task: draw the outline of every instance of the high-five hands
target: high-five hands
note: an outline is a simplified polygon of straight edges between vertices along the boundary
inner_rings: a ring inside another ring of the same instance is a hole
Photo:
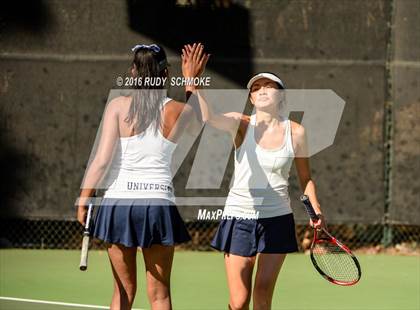
[[[183,46],[181,58],[182,60],[182,72],[184,77],[188,78],[192,78],[200,76],[204,71],[205,67],[210,56],[211,55],[204,52],[204,46],[200,43],[195,43],[192,45],[188,44]]]

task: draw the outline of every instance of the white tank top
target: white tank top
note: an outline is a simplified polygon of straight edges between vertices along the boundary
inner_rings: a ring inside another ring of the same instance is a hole
[[[107,189],[104,194],[104,198],[162,198],[172,200],[175,204],[175,198],[173,190],[171,170],[170,168],[172,155],[176,147],[176,143],[171,142],[163,136],[159,129],[155,131],[152,123],[148,128],[141,133],[130,137],[120,137],[118,143],[105,183]],[[166,98],[163,103],[162,107],[172,99]]]
[[[254,130],[256,121],[256,117],[254,113],[251,117],[244,140],[239,148],[235,150],[234,177],[234,181],[227,198],[224,211],[224,215],[229,217],[252,218],[265,218],[284,215],[292,212],[290,205],[290,200],[288,190],[288,184],[289,172],[295,155],[293,149],[290,120],[287,119],[282,122],[285,124],[285,133],[283,145],[275,149],[264,149],[257,144],[254,135]]]

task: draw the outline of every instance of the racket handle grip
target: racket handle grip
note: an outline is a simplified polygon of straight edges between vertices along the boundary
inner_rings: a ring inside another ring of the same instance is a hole
[[[81,258],[80,263],[80,267],[79,265],[80,270],[84,271],[87,269],[88,257],[89,238],[89,235],[84,235],[83,238],[82,243]]]
[[[315,211],[313,208],[308,196],[306,195],[302,195],[300,198],[301,202],[303,203],[308,214],[313,221],[317,221],[319,218],[315,212]]]
[[[87,269],[88,257],[90,234],[89,227],[90,227],[93,210],[93,204],[94,203],[90,202],[88,208],[87,216],[85,225],[84,234],[83,232],[82,247],[81,254],[80,267],[79,265],[80,270],[84,271]]]

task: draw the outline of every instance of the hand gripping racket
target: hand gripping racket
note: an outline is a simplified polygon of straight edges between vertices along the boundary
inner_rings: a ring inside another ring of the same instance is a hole
[[[335,238],[325,229],[321,227],[321,232],[326,236],[320,237],[321,234],[314,228],[314,235],[310,250],[310,256],[313,264],[317,271],[327,280],[334,284],[347,286],[356,284],[360,279],[361,275],[361,270],[360,265],[356,257],[352,253],[348,247],[344,245]],[[313,222],[316,222],[319,218],[315,212],[309,200],[308,196],[302,195],[300,199],[304,205],[306,210]]]
[[[81,271],[83,271],[87,270],[88,258],[88,253],[90,237],[90,231],[89,231],[93,209],[93,204],[94,203],[90,202],[88,208],[87,216],[84,230],[83,235],[80,265],[79,267]]]

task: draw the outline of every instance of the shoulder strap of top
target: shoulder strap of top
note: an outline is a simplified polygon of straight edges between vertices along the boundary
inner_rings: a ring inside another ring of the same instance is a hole
[[[287,144],[291,151],[292,150],[293,150],[292,132],[291,124],[291,120],[289,119],[287,119],[287,127],[286,129],[287,133],[286,137],[287,141]]]
[[[167,97],[163,99],[163,101],[162,106],[163,106],[168,103],[168,102],[172,100],[172,98]]]

